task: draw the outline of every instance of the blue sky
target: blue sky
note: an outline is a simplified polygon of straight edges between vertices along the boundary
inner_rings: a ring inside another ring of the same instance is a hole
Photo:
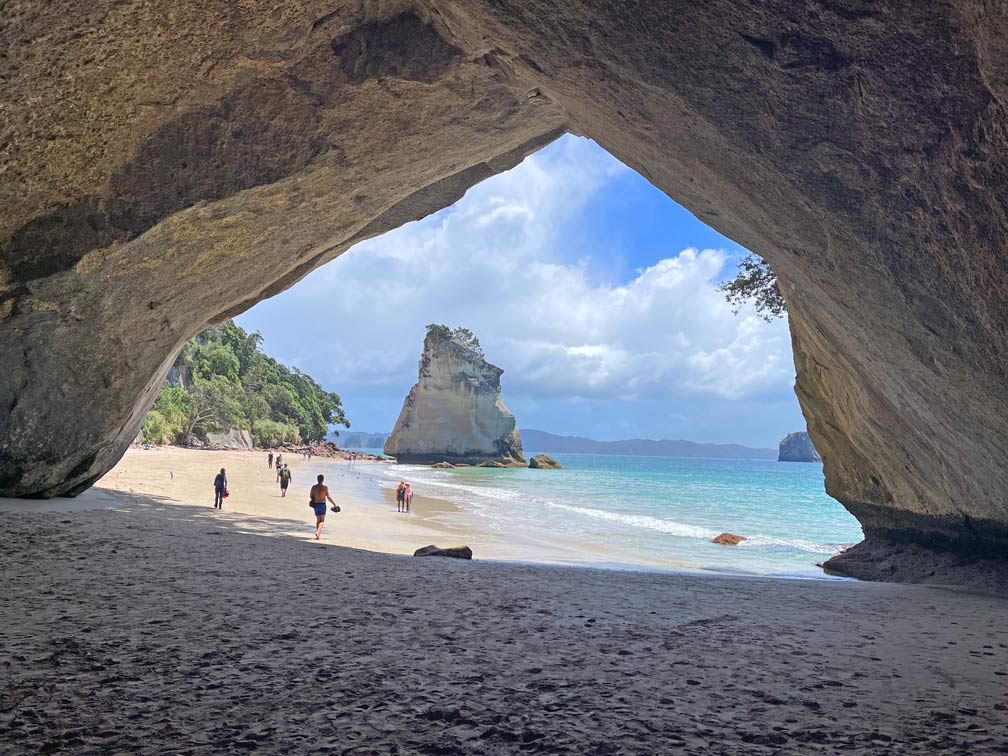
[[[489,360],[503,368],[503,397],[522,427],[607,440],[632,437],[669,438],[775,446],[786,433],[806,427],[792,390],[794,371],[786,322],[765,323],[749,308],[735,316],[715,285],[732,274],[743,249],[700,221],[589,140],[567,135],[509,171],[475,186],[454,206],[356,246],[286,291],[236,318],[244,328],[262,332],[264,351],[309,373],[327,389],[341,393],[353,430],[391,431],[405,395],[414,382],[426,322],[463,325],[477,332]]]

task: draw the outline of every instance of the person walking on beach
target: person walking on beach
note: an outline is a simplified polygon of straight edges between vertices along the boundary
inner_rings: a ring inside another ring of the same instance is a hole
[[[274,456],[272,452],[269,452],[268,457],[268,469],[272,470],[273,466],[273,458]]]
[[[215,495],[214,508],[223,509],[223,500],[227,485],[226,473],[225,468],[221,468],[214,480],[214,487]]]
[[[411,504],[413,496],[413,491],[410,483],[406,481],[404,488],[404,496],[405,510],[408,514],[411,510]]]
[[[397,512],[403,512],[405,505],[405,482],[401,481],[396,490]]]
[[[324,475],[320,474],[317,477],[317,484],[311,488],[309,505],[313,509],[316,516],[316,526],[315,539],[319,541],[323,527],[326,511],[326,500],[332,503],[335,511],[339,511],[329,492],[328,487],[324,485]]]
[[[275,460],[276,463],[277,477],[278,482],[280,478],[280,472],[283,466],[282,459],[282,455],[278,453]]]
[[[292,474],[287,465],[285,464],[278,474],[278,478],[280,485],[281,493],[281,497],[285,497],[287,489],[292,478]]]

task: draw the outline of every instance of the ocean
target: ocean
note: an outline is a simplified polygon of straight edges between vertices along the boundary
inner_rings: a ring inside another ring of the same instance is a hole
[[[831,556],[843,545],[863,539],[858,521],[824,491],[822,464],[767,461],[574,454],[553,454],[563,470],[464,468],[443,470],[411,465],[391,465],[382,469],[382,487],[394,487],[400,479],[410,480],[417,494],[451,501],[464,513],[478,518],[481,528],[504,535],[515,533],[546,539],[561,536],[566,543],[583,545],[586,563],[598,563],[597,553],[604,550],[613,566],[641,566],[712,570],[721,572],[804,578],[825,578],[817,563]],[[724,531],[744,536],[748,539],[735,547],[710,543],[713,538]],[[579,562],[576,547],[564,556],[549,561]]]

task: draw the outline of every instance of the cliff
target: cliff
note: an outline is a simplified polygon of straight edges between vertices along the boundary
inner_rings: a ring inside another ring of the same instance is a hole
[[[0,205],[0,495],[46,497],[79,494],[113,466],[136,435],[179,349],[193,335],[286,288],[357,243],[448,206],[478,182],[509,168],[566,131],[590,137],[713,228],[770,262],[787,303],[801,407],[823,463],[827,490],[861,521],[867,539],[830,563],[851,575],[943,581],[946,564],[987,555],[1008,566],[1008,327],[1008,4],[980,0],[928,4],[927,12],[908,12],[913,4],[734,0],[684,3],[587,3],[573,1],[395,0],[346,3],[179,3],[167,14],[159,3],[44,3],[15,0],[5,5],[0,107],[4,120]],[[907,560],[908,544],[934,555]]]
[[[385,453],[396,457],[398,462],[428,464],[445,461],[457,464],[474,464],[495,461],[508,465],[525,465],[520,436],[513,416],[502,401],[500,378],[503,371],[485,360],[479,350],[454,338],[443,330],[430,328],[425,338],[423,353],[419,362],[418,380],[407,396],[393,431],[384,445]]]
[[[778,461],[785,462],[821,462],[822,458],[816,450],[808,433],[804,432],[796,432],[788,434],[780,443],[779,448]]]

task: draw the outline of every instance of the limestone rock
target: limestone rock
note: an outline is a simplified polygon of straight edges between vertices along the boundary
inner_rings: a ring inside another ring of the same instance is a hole
[[[420,557],[427,556],[436,556],[472,560],[472,551],[468,546],[441,548],[434,545],[429,545],[418,549],[414,552],[414,556]]]
[[[560,469],[563,467],[555,459],[548,455],[544,454],[539,454],[531,457],[529,461],[528,467],[534,469]]]
[[[207,446],[212,448],[223,449],[252,450],[254,447],[252,438],[248,430],[233,428],[227,428],[220,432],[207,432]]]
[[[789,434],[780,442],[778,460],[782,462],[821,462],[822,458],[816,450],[808,433],[804,432],[794,432]]]
[[[500,396],[502,370],[486,361],[478,350],[438,328],[428,329],[420,362],[418,381],[409,392],[395,426],[384,447],[384,451],[402,463],[432,464],[441,461],[500,467],[525,464],[515,420]]]
[[[93,3],[86,14],[64,3],[11,0],[5,5],[0,97],[4,144],[0,160],[0,496],[73,496],[110,469],[134,438],[180,346],[199,330],[282,290],[358,242],[448,206],[477,182],[508,168],[568,130],[592,138],[715,229],[771,262],[787,301],[799,396],[811,438],[823,457],[827,490],[861,521],[867,540],[832,561],[850,574],[917,579],[928,564],[945,573],[963,557],[1001,559],[1008,551],[1008,305],[1008,74],[1008,4],[978,0],[930,4],[925,14],[884,3],[721,0],[697,3],[599,3],[473,0],[180,4],[168,15],[155,4]],[[870,567],[882,555],[894,571]]]
[[[711,541],[716,544],[735,546],[748,539],[744,537],[726,532],[722,532]]]
[[[442,461],[436,463],[432,465],[432,468],[441,469],[452,469],[457,466],[447,461]]]

